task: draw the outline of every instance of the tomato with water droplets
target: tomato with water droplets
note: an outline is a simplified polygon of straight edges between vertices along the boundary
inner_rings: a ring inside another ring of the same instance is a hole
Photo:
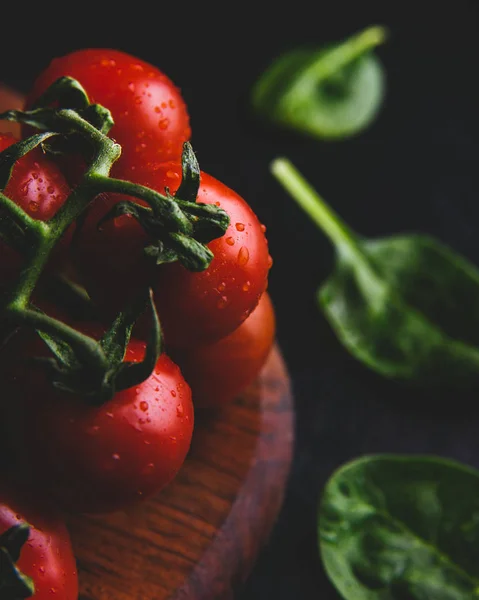
[[[117,311],[139,287],[149,282],[154,289],[156,303],[168,347],[191,347],[214,342],[234,331],[253,311],[267,286],[268,276],[272,262],[264,227],[246,200],[212,175],[201,171],[197,201],[219,206],[227,212],[230,218],[230,223],[224,235],[207,244],[214,256],[209,267],[203,272],[190,272],[178,262],[154,267],[148,260],[143,250],[150,240],[135,219],[124,215],[107,222],[99,229],[97,224],[115,202],[123,198],[117,195],[105,195],[92,204],[77,240],[73,259],[87,289],[94,301],[106,311]],[[165,163],[149,163],[133,170],[122,172],[123,177],[164,193],[167,187],[170,193],[176,192],[181,180],[181,167],[179,161]]]
[[[79,81],[86,91],[91,102],[100,104],[109,109],[114,120],[114,125],[109,134],[122,146],[122,154],[112,170],[113,174],[127,166],[132,167],[151,161],[164,161],[180,158],[184,142],[190,139],[191,133],[189,114],[181,91],[165,73],[155,66],[128,53],[114,49],[104,48],[86,48],[76,50],[52,60],[48,66],[40,73],[27,97],[27,108],[55,81],[62,76],[69,76]]]
[[[126,508],[159,491],[173,479],[181,468],[189,450],[194,426],[194,414],[190,388],[179,368],[166,354],[162,352],[151,375],[137,386],[117,392],[112,399],[98,406],[89,405],[88,399],[52,388],[44,371],[30,366],[28,382],[24,376],[25,364],[17,359],[14,376],[10,378],[11,393],[22,399],[20,414],[16,419],[22,433],[18,438],[18,455],[21,459],[22,471],[46,493],[58,507],[68,512],[105,513]],[[142,360],[145,352],[145,342],[131,338],[124,360],[135,362]],[[40,348],[24,350],[31,355],[39,355]],[[89,327],[81,325],[82,331]]]
[[[234,331],[217,342],[197,347],[174,351],[172,357],[179,366],[192,391],[195,408],[217,408],[230,403],[253,382],[266,362],[274,342],[276,330],[276,321],[274,307],[268,292],[264,292],[257,306],[248,318]]]
[[[46,221],[53,217],[63,204],[70,193],[70,189],[63,175],[57,166],[44,155],[39,147],[37,147],[18,160],[14,165],[11,176],[3,193],[25,211],[30,217],[42,221]],[[4,242],[0,240],[0,288],[10,282],[18,273],[23,261],[22,257]],[[51,258],[50,267],[58,268],[65,257],[65,250],[70,243],[72,228],[70,228],[60,241]],[[0,152],[17,142],[18,138],[10,133],[0,133]]]
[[[28,489],[7,483],[3,478],[0,494],[0,535],[15,526],[26,523],[29,527],[29,537],[22,547],[16,566],[23,574],[32,580],[35,590],[33,597],[36,600],[51,600],[55,598],[63,600],[78,600],[78,579],[77,568],[68,529],[63,518],[48,505],[44,499],[31,495]],[[3,571],[0,570],[0,589],[2,582]]]

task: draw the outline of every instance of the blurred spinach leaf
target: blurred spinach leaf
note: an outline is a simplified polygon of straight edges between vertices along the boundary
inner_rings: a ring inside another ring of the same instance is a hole
[[[323,139],[345,138],[358,133],[371,123],[380,109],[385,93],[385,78],[383,66],[372,50],[387,39],[385,27],[371,26],[342,42],[319,48],[297,48],[278,57],[255,82],[251,95],[251,102],[254,113],[268,123]]]

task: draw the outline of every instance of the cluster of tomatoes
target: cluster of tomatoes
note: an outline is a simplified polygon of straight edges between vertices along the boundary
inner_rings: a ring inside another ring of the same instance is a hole
[[[20,332],[2,343],[2,388],[9,391],[1,404],[4,484],[0,492],[0,558],[10,556],[12,570],[0,585],[21,585],[18,569],[34,581],[36,598],[77,599],[78,590],[75,560],[63,515],[74,512],[104,513],[121,510],[158,492],[175,477],[187,457],[193,432],[195,410],[226,405],[257,376],[270,351],[275,335],[275,312],[266,290],[271,261],[264,227],[245,199],[213,176],[201,170],[197,202],[219,206],[230,216],[226,233],[207,244],[214,256],[207,270],[192,272],[178,262],[156,265],[146,253],[150,235],[132,215],[120,215],[106,221],[101,220],[123,196],[104,192],[91,201],[74,233],[69,228],[51,253],[47,271],[68,277],[87,294],[97,318],[82,319],[70,313],[68,304],[42,299],[42,278],[34,295],[40,307],[75,328],[99,339],[112,319],[141,287],[150,286],[163,334],[164,345],[152,373],[136,386],[119,391],[102,404],[91,405],[78,395],[53,387],[46,370],[30,360],[31,356],[47,352],[45,344],[33,331]],[[183,150],[191,135],[189,112],[180,91],[166,75],[154,66],[126,53],[108,49],[83,49],[53,60],[35,81],[25,103],[28,109],[59,77],[68,76],[80,82],[92,101],[109,109],[115,122],[109,134],[121,147],[121,156],[112,166],[111,175],[173,196],[181,183]],[[55,157],[36,147],[17,161],[3,193],[35,220],[47,221],[59,211],[81,178],[82,161]],[[10,288],[21,270],[23,259],[0,238],[0,291]],[[128,343],[124,360],[134,363],[144,359],[149,321],[139,319]],[[20,552],[12,536],[18,523],[29,523],[30,535]],[[0,134],[0,152],[18,141],[12,134]],[[31,128],[23,125],[22,136],[31,135]]]

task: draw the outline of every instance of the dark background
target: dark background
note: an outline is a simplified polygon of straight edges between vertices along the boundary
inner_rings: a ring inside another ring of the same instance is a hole
[[[291,374],[296,404],[296,449],[285,503],[272,536],[242,594],[241,600],[312,598],[338,600],[338,596],[324,574],[317,552],[316,515],[318,498],[329,475],[344,462],[362,454],[380,452],[434,453],[455,458],[479,468],[479,440],[474,398],[409,391],[380,378],[348,356],[333,335],[315,303],[316,288],[332,270],[333,254],[330,244],[273,179],[268,168],[273,157],[287,156],[355,230],[373,237],[406,230],[432,233],[479,264],[479,171],[477,167],[479,155],[479,6],[476,1],[434,2],[306,2],[298,0],[284,6],[274,3],[173,4],[169,3],[132,3],[124,9],[66,5],[42,7],[42,12],[28,13],[25,7],[2,9],[4,26],[0,41],[0,79],[24,91],[52,57],[86,46],[116,47],[157,65],[180,87],[190,110],[194,146],[201,167],[246,197],[266,226],[274,263],[269,286],[277,310],[279,343]],[[354,139],[328,143],[270,130],[254,119],[249,111],[249,90],[257,77],[279,53],[302,44],[314,45],[341,39],[372,23],[384,24],[390,29],[390,40],[377,51],[387,70],[387,96],[382,111],[372,127]]]

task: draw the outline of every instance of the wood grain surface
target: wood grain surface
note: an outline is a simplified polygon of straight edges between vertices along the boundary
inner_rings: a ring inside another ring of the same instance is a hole
[[[231,405],[219,411],[197,414],[195,432],[189,456],[175,480],[157,496],[145,502],[132,512],[107,515],[76,517],[69,523],[78,563],[81,589],[80,600],[215,600],[231,599],[249,573],[274,524],[281,506],[290,466],[294,441],[294,415],[292,394],[288,373],[279,349],[276,344],[258,380]]]

